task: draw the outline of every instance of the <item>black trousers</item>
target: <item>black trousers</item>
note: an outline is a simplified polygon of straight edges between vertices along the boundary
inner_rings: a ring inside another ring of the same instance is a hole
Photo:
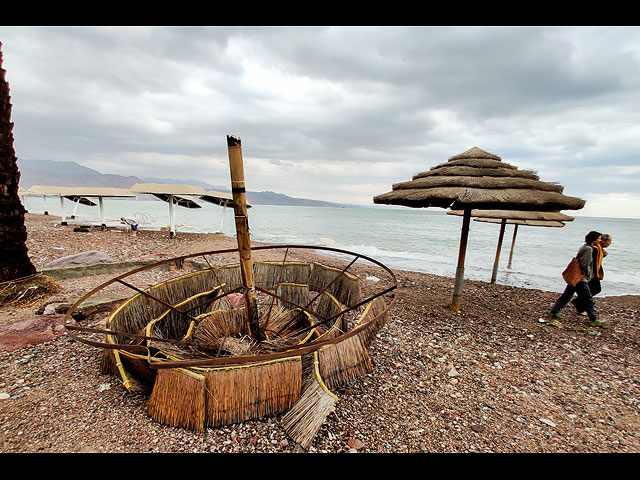
[[[596,295],[601,292],[601,283],[599,278],[592,278],[588,283],[589,289],[592,297]],[[576,297],[572,302],[576,309],[580,313],[587,311],[584,303],[580,297]]]
[[[569,303],[575,292],[578,296],[577,301],[581,302],[581,306],[584,306],[584,311],[586,311],[588,316],[591,321],[597,320],[594,310],[594,303],[592,295],[587,282],[581,281],[574,287],[567,285],[567,286],[552,308],[550,313],[556,314]]]

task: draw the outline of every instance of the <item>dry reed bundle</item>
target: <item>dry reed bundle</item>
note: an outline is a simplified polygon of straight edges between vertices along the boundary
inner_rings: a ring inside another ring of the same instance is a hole
[[[186,337],[188,332],[191,327],[193,317],[208,311],[209,308],[215,308],[221,301],[216,298],[222,286],[214,289],[196,294],[185,300],[173,305],[174,310],[170,309],[165,310],[160,316],[150,321],[145,328],[144,334],[148,337],[154,337],[164,339],[177,339]],[[146,346],[162,349],[163,342],[155,342],[149,339]],[[178,312],[188,312],[189,317]]]
[[[247,334],[246,323],[244,309],[232,309],[230,310],[218,310],[202,316],[198,320],[203,319],[194,327],[191,339],[200,349],[216,351],[223,347],[223,343],[227,337],[243,336]]]
[[[355,335],[359,336],[364,346],[368,348],[375,338],[377,333],[389,320],[389,315],[383,314],[386,309],[386,304],[383,297],[378,297],[368,304],[364,311],[358,319],[354,327],[357,328],[362,325],[369,324]]]
[[[471,176],[466,177],[438,175],[419,177],[411,181],[394,184],[393,188],[397,190],[408,189],[443,187],[448,187],[452,186],[457,187],[484,188],[529,188],[537,190],[550,191],[558,192],[562,193],[563,189],[560,185],[542,182],[536,179],[511,176],[507,177],[493,176],[483,176],[479,177]],[[458,170],[463,167],[457,167]]]
[[[303,361],[303,380],[302,393],[299,399],[291,409],[283,415],[282,420],[283,427],[287,433],[293,440],[307,450],[315,436],[329,414],[334,411],[338,397],[327,388],[321,377],[318,366],[319,362],[317,352],[313,352],[313,356],[307,355]],[[308,356],[312,361],[307,360]]]
[[[319,314],[322,319],[325,319],[333,317],[337,315],[342,311],[342,307],[334,296],[326,292],[324,292],[318,299],[314,306],[314,311]],[[315,329],[318,336],[317,340],[320,341],[335,338],[344,333],[346,326],[344,320],[344,316],[340,315],[333,321],[320,325]]]
[[[307,284],[285,283],[278,283],[276,290],[276,294],[284,299],[285,301],[278,300],[277,303],[281,308],[291,308],[295,305],[306,307],[309,302],[309,287]]]
[[[428,171],[417,174],[412,178],[415,180],[431,176],[468,176],[491,177],[515,177],[524,180],[538,180],[539,177],[532,172],[524,170],[519,170],[503,163],[498,168],[470,165],[471,162],[460,162],[455,165],[451,165],[448,163],[435,167]]]
[[[61,290],[61,286],[51,278],[45,275],[37,274],[0,283],[0,306],[9,305],[25,305],[35,301],[43,297]]]
[[[372,372],[373,368],[366,348],[358,335],[352,335],[342,340],[338,343],[321,347],[318,351],[320,375],[331,390],[335,390],[364,375]]]
[[[114,356],[115,350],[108,348],[104,348],[102,351],[100,364],[99,369],[101,373],[109,375],[118,376],[119,373],[116,364],[116,360]]]
[[[206,424],[213,427],[246,421],[250,419],[281,413],[291,408],[301,395],[301,358],[297,356],[274,361],[231,367],[208,369],[197,369],[206,378]]]
[[[330,267],[322,264],[314,263],[312,271],[308,282],[310,289],[319,292],[325,291],[331,294],[341,303],[349,307],[353,306],[362,300],[361,285],[360,280],[358,277],[334,267]]]
[[[204,430],[206,409],[205,392],[205,376],[185,369],[159,369],[154,386],[147,408],[148,414],[158,421],[172,426],[185,428],[200,432]]]
[[[296,262],[256,262],[254,265],[254,276],[256,284],[268,289],[272,288],[279,283],[289,283],[306,284],[312,269],[312,265],[308,263]]]

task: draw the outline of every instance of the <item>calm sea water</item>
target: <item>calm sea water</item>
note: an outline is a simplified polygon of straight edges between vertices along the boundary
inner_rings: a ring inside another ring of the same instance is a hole
[[[249,211],[249,224],[252,240],[277,244],[312,245],[341,248],[371,257],[392,268],[455,277],[462,218],[448,215],[441,209],[296,207],[288,206],[254,205]],[[502,247],[497,283],[559,292],[564,289],[561,272],[583,243],[585,234],[592,229],[609,234],[614,238],[604,262],[605,274],[602,295],[640,295],[640,257],[634,246],[640,237],[640,220],[592,217],[578,217],[561,228],[522,226],[518,228],[511,268],[507,268],[513,233],[513,225],[507,225]],[[465,267],[465,278],[490,282],[497,245],[500,225],[471,221]],[[158,229],[169,224],[169,207],[167,203],[154,200],[126,200],[104,199],[105,218],[108,225],[118,224],[121,216],[136,217],[142,229]],[[177,232],[221,232],[235,236],[233,210],[204,203],[202,209],[175,208]],[[100,222],[100,208],[77,205],[76,220]],[[43,213],[45,206],[43,197],[24,197],[24,205],[32,213]],[[60,200],[54,197],[46,197],[46,208],[51,215],[61,215]],[[74,211],[75,205],[65,200],[64,212],[68,216]]]

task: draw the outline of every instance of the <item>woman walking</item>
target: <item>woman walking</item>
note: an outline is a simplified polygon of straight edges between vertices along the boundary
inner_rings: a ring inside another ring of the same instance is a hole
[[[577,300],[586,312],[589,319],[595,326],[603,326],[605,322],[597,319],[594,309],[594,301],[588,283],[592,279],[593,265],[593,250],[602,233],[591,231],[585,237],[585,244],[581,247],[576,256],[582,270],[585,275],[575,286],[568,285],[562,294],[555,303],[550,312],[551,316],[555,318],[559,318],[559,311],[566,306],[571,299],[575,292],[578,298]]]

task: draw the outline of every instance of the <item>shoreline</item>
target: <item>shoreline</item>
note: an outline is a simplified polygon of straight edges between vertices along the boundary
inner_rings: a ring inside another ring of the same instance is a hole
[[[454,278],[392,269],[398,281],[390,322],[380,331],[370,350],[374,371],[338,392],[339,402],[314,439],[309,452],[397,452],[640,452],[640,295],[596,297],[597,314],[610,321],[605,329],[592,328],[584,318],[565,308],[558,323],[548,323],[547,313],[559,293],[465,279],[461,312],[449,310]],[[61,334],[41,343],[12,350],[0,349],[0,393],[9,397],[0,400],[0,452],[298,452],[282,428],[278,416],[216,428],[197,433],[160,424],[146,414],[147,397],[127,392],[118,379],[99,373],[100,351]],[[178,233],[177,238],[169,240],[167,232],[140,231],[136,239],[119,230],[73,232],[73,226],[55,226],[48,222],[56,217],[26,213],[28,253],[38,271],[58,257],[88,250],[103,251],[118,262],[160,253],[173,256],[237,247],[235,238],[220,234]],[[60,280],[61,290],[52,297],[74,299],[115,276],[108,274]],[[46,299],[40,299],[32,305],[0,307],[0,327],[29,318]],[[155,284],[162,274],[156,272],[147,280]],[[363,274],[375,272],[373,267],[363,266]],[[309,251],[307,259],[320,257]]]

